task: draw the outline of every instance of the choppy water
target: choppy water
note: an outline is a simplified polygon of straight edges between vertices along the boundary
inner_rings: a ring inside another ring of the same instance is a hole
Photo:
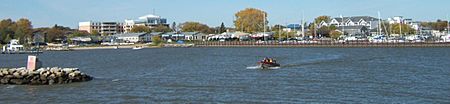
[[[136,50],[127,49],[111,50],[95,50],[60,52],[47,52],[39,56],[46,66],[77,67],[84,72],[96,77],[93,81],[82,83],[46,86],[9,85],[0,85],[0,104],[21,103],[108,103],[205,103],[336,103],[450,103],[450,48],[346,48],[342,49],[336,48],[163,48]],[[267,56],[274,57],[284,66],[276,70],[249,70],[248,67],[255,66],[256,62]],[[26,55],[0,55],[0,67],[17,67],[25,65]]]

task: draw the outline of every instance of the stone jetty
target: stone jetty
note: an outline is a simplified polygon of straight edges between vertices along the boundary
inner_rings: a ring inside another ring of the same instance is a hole
[[[28,70],[24,67],[20,68],[0,68],[0,84],[24,85],[47,85],[60,84],[64,84],[76,82],[80,82],[89,81],[93,79],[94,78],[90,76],[83,73],[77,68],[61,68],[57,67],[49,68],[40,68],[34,71]]]

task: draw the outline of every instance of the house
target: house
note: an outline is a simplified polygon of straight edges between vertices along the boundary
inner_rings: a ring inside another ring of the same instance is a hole
[[[181,33],[173,32],[167,32],[169,33],[165,33],[161,35],[162,39],[165,40],[184,40],[185,38],[185,34]]]
[[[10,40],[10,44],[8,44],[4,46],[3,47],[2,53],[3,52],[17,52],[24,51],[24,46],[19,44],[19,40],[15,39],[11,39],[13,40]]]
[[[345,32],[346,34],[353,35],[369,35],[369,29],[365,26],[340,26],[342,27],[337,27],[337,31],[338,30],[341,32]]]
[[[150,34],[143,32],[141,33],[125,33],[113,35],[113,37],[117,39],[118,41],[119,39],[119,42],[131,43],[146,42],[150,42],[151,40],[151,34]]]
[[[333,25],[337,27],[340,27],[345,26],[343,27],[350,26],[364,26],[369,29],[373,29],[378,27],[379,23],[379,20],[380,19],[369,16],[356,16],[352,17],[342,17],[332,18],[331,20],[327,20],[320,22],[318,26],[320,27],[323,26],[329,26]],[[353,27],[348,27],[351,28]]]
[[[185,35],[185,40],[206,40],[207,39],[207,35],[204,34],[199,32],[186,32],[182,33]]]

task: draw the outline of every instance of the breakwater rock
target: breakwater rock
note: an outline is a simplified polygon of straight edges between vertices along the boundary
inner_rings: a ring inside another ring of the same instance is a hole
[[[60,68],[56,67],[50,68],[41,68],[37,70],[33,71],[29,71],[24,67],[20,68],[0,68],[0,84],[5,84],[26,85],[44,85],[61,84],[65,84],[75,82],[80,82],[89,81],[93,79],[94,78],[84,73],[80,72],[78,68]]]

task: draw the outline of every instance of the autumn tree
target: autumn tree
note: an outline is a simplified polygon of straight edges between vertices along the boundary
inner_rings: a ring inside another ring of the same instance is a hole
[[[66,37],[64,37],[64,32],[62,28],[57,25],[54,25],[52,28],[47,31],[45,37],[47,42],[54,43],[59,42],[59,40],[61,40]]]
[[[212,33],[214,32],[213,29],[209,28],[210,27],[204,24],[202,24],[198,22],[186,22],[180,25],[181,26],[181,30],[184,32],[197,32],[208,33]]]
[[[31,21],[27,20],[29,19],[22,18],[20,19],[16,22],[15,37],[19,39],[19,42],[23,44],[24,42],[25,44],[26,40],[31,40],[32,36],[32,34],[33,30]]]
[[[252,33],[261,32],[264,30],[264,26],[267,26],[268,23],[267,18],[267,13],[264,11],[258,9],[252,8],[248,8],[244,10],[242,10],[240,11],[235,14],[236,20],[234,21],[235,27],[238,29],[236,30],[241,30],[244,32]],[[268,29],[267,27],[266,29]]]
[[[401,24],[401,25],[400,27],[400,24],[398,23],[390,25],[392,26],[392,33],[395,34],[415,34],[416,30],[409,26],[410,25],[405,24]],[[401,29],[399,28],[401,27]]]
[[[323,21],[327,22],[331,20],[331,17],[329,16],[319,16],[315,18],[314,22],[317,24],[319,24]]]
[[[151,29],[149,27],[140,25],[136,25],[132,27],[134,28],[131,29],[131,32],[135,32],[136,33],[141,32],[145,32],[150,33],[151,31]]]
[[[163,25],[159,25],[154,28],[149,29],[153,32],[169,32],[173,30],[168,27]]]
[[[334,31],[330,31],[329,35],[330,33],[330,38],[334,39],[338,39],[342,34],[343,33],[336,30],[332,30]]]

